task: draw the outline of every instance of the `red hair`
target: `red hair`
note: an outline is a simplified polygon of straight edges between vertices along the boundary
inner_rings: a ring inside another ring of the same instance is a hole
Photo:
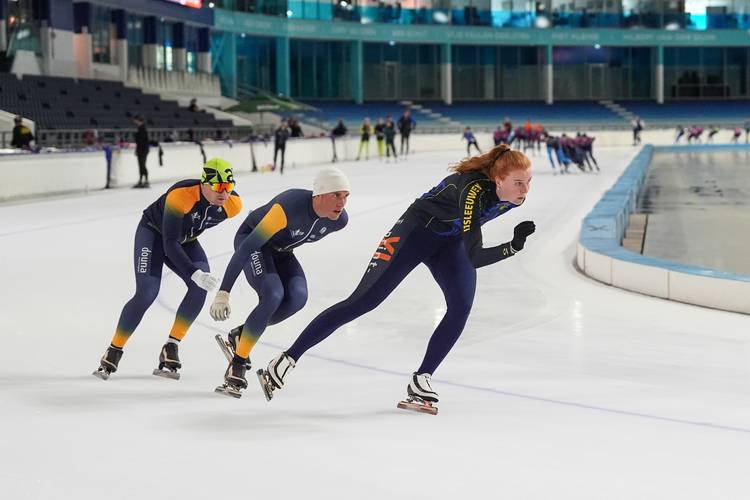
[[[502,144],[493,148],[487,152],[473,157],[467,158],[449,168],[458,173],[476,172],[482,172],[489,178],[494,181],[497,177],[504,180],[512,171],[519,170],[527,170],[531,168],[531,162],[527,156],[520,151],[511,149],[507,144]]]

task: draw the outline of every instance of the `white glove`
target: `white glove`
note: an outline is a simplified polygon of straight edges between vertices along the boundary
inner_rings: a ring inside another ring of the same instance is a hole
[[[218,279],[213,276],[209,273],[204,272],[200,270],[196,270],[191,276],[191,280],[197,284],[201,288],[207,291],[210,291],[217,287],[219,283]]]
[[[229,302],[230,293],[226,291],[220,290],[217,294],[210,308],[210,316],[216,321],[222,321],[228,319],[231,313]]]

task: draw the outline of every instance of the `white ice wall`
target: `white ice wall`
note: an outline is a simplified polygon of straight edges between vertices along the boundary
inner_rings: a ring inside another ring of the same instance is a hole
[[[0,156],[0,173],[6,182],[0,183],[0,201],[16,198],[104,188],[106,181],[106,163],[104,151],[39,154],[22,153]],[[199,146],[192,143],[163,144],[163,166],[159,167],[158,148],[152,148],[147,163],[151,182],[164,181],[195,177],[202,162]],[[288,144],[286,152],[286,167],[329,163],[333,155],[330,138],[309,139],[291,140]],[[207,157],[219,156],[231,162],[237,171],[245,172],[253,169],[249,143],[240,143],[208,142],[203,145]],[[138,168],[133,149],[114,150],[112,162],[112,187],[133,185],[138,181]],[[448,140],[443,136],[416,135],[412,138],[411,145],[413,151],[462,150],[460,138],[451,136]],[[273,142],[253,144],[257,167],[262,167],[273,163]],[[337,141],[338,156],[342,160],[356,158],[358,141],[355,137]],[[376,157],[376,146],[373,140],[370,145],[370,158]],[[28,171],[36,172],[33,183],[29,183]]]
[[[625,228],[616,223],[617,219],[627,218],[632,205],[623,201],[634,199],[650,161],[648,146],[633,161],[614,186],[593,209],[584,221],[577,247],[576,264],[583,273],[598,281],[624,289],[652,296],[719,309],[750,314],[750,276],[711,270],[648,257],[625,249],[619,245]],[[603,228],[614,228],[607,232],[599,231]],[[586,220],[595,220],[597,224],[587,223]]]
[[[750,277],[702,270],[691,266],[682,266],[666,262],[661,265],[642,265],[621,257],[613,257],[602,252],[589,249],[579,243],[577,255],[577,262],[581,271],[595,280],[620,288],[639,293],[676,301],[739,313],[750,314]]]

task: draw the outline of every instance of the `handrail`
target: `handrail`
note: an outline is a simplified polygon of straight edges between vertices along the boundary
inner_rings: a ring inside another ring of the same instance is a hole
[[[96,144],[97,142],[114,143],[122,141],[133,142],[136,129],[99,129],[41,129],[37,131],[37,145],[43,147],[73,147]],[[157,128],[148,128],[150,141],[158,142],[187,141],[209,139],[228,139],[241,140],[246,138],[253,133],[253,127],[233,126],[228,128],[216,127]],[[3,134],[2,141],[3,147],[5,147],[5,137]]]

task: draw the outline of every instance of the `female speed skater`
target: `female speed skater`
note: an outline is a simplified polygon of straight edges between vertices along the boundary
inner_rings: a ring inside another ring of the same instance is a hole
[[[477,140],[471,129],[468,125],[464,130],[463,135],[463,139],[467,141],[467,156],[471,156],[470,152],[472,144],[480,155],[482,152],[478,145]]]
[[[257,371],[262,387],[269,402],[275,390],[283,387],[285,379],[305,352],[329,336],[340,327],[374,309],[385,300],[409,273],[422,262],[426,265],[445,296],[447,312],[431,337],[422,363],[413,374],[407,388],[407,397],[398,407],[436,414],[438,395],[431,386],[431,377],[461,335],[472,307],[476,284],[476,269],[510,257],[523,249],[527,238],[536,230],[533,221],[525,221],[515,226],[512,241],[493,247],[483,248],[481,225],[523,204],[529,191],[531,176],[531,161],[521,152],[501,144],[481,155],[465,159],[451,168],[454,172],[414,202],[382,239],[355,291],[347,299],[330,307],[315,318],[299,336],[292,346],[270,362],[267,369]]]
[[[205,163],[200,180],[183,180],[173,185],[153,203],[146,208],[136,230],[134,249],[135,293],[123,308],[111,343],[100,360],[100,366],[93,374],[105,380],[117,370],[126,343],[157,296],[160,288],[163,266],[168,266],[187,284],[187,292],[177,310],[176,317],[167,341],[160,353],[158,367],[153,374],[178,380],[181,366],[178,354],[178,346],[204,305],[207,292],[217,287],[218,279],[211,275],[207,257],[198,240],[202,232],[240,213],[243,204],[234,189],[235,184],[231,165],[225,160],[214,157]]]
[[[224,376],[224,384],[216,388],[216,392],[235,397],[241,397],[241,390],[247,387],[245,374],[251,365],[249,354],[267,327],[280,323],[302,309],[308,298],[307,282],[303,269],[292,251],[303,244],[316,242],[348,225],[348,214],[344,208],[350,192],[349,182],[344,173],[334,167],[320,170],[314,180],[312,191],[305,189],[289,189],[276,196],[266,204],[252,211],[240,227],[234,239],[235,250],[210,310],[213,319],[219,321],[227,320],[231,312],[229,304],[230,292],[239,274],[243,271],[248,282],[258,295],[259,303],[250,313],[243,324],[230,331],[227,341],[219,335],[215,336],[229,363]]]

